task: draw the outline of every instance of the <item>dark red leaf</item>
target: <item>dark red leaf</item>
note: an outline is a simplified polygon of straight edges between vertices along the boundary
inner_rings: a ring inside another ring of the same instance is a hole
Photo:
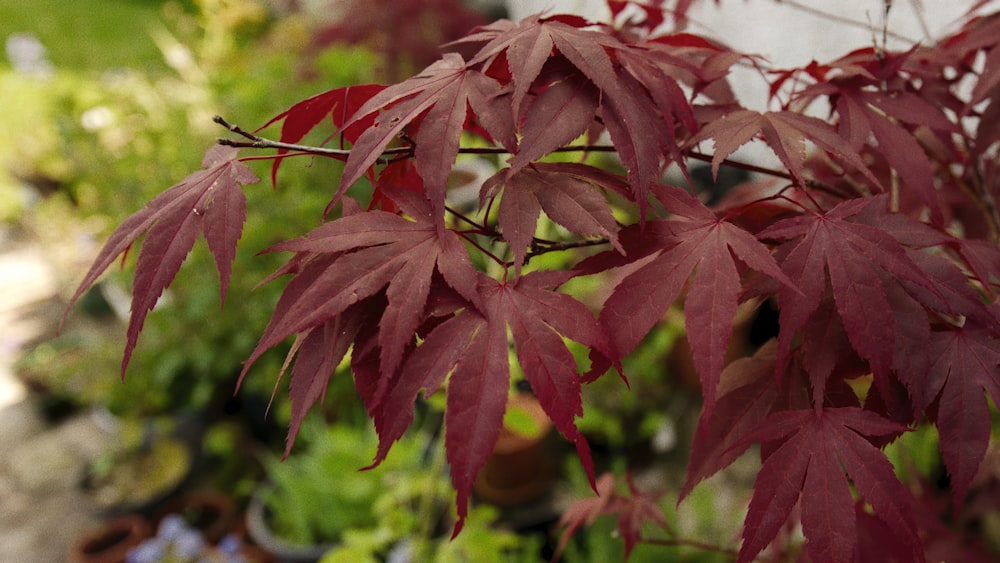
[[[951,477],[951,484],[954,492],[956,513],[961,509],[971,482],[984,457],[991,435],[990,413],[984,393],[988,392],[994,401],[1000,401],[1000,340],[996,332],[975,321],[967,320],[965,326],[933,331],[930,340],[930,366],[927,372],[900,372],[900,378],[907,385],[918,409],[927,408],[933,400],[938,399],[936,422],[939,431],[942,455]]]
[[[913,262],[902,245],[886,231],[880,228],[850,221],[851,217],[872,206],[877,209],[885,204],[883,197],[846,201],[824,214],[810,214],[777,222],[757,235],[763,239],[791,240],[782,263],[782,269],[803,293],[797,294],[783,287],[778,292],[781,311],[781,330],[779,336],[779,366],[790,349],[792,340],[804,327],[822,317],[814,316],[828,287],[832,289],[836,309],[851,344],[861,357],[869,362],[879,384],[886,382],[893,364],[893,352],[895,344],[894,313],[885,285],[903,280],[936,295],[940,294],[933,280]]]
[[[286,362],[296,355],[289,386],[289,394],[291,405],[291,414],[285,452],[286,457],[290,454],[294,441],[310,408],[324,397],[329,380],[335,369],[346,354],[363,323],[372,311],[363,304],[359,304],[333,320],[298,335]]]
[[[841,116],[841,131],[853,132],[852,144],[860,149],[860,141],[868,142],[868,134],[873,135],[878,147],[878,153],[884,157],[900,177],[905,189],[913,190],[921,201],[928,206],[936,223],[942,220],[941,208],[933,181],[934,175],[930,161],[913,134],[901,125],[886,118],[886,114],[900,120],[912,122],[921,118],[916,124],[932,126],[950,133],[958,133],[957,127],[949,121],[934,107],[911,94],[902,100],[868,92],[858,92],[841,87],[838,91],[837,111]]]
[[[739,561],[752,561],[775,537],[794,506],[801,498],[803,531],[807,540],[807,551],[811,561],[835,563],[852,559],[858,540],[853,498],[847,478],[851,479],[860,496],[873,506],[875,516],[887,524],[908,546],[913,561],[923,561],[923,554],[911,514],[912,497],[895,476],[892,466],[882,453],[865,438],[897,434],[906,431],[905,427],[858,408],[850,407],[836,409],[785,411],[773,414],[742,440],[736,447],[755,441],[780,445],[765,459],[754,485],[754,493],[745,522]]]
[[[352,115],[366,102],[385,87],[381,85],[358,85],[336,88],[310,97],[295,104],[269,121],[256,131],[262,130],[277,122],[282,121],[280,141],[294,144],[302,140],[308,133],[329,117],[335,129],[341,131],[342,140],[354,143],[362,132],[373,124],[373,116],[356,122],[346,129],[341,129]],[[277,172],[284,158],[280,156],[288,153],[287,149],[278,149],[277,156],[272,165],[272,184],[276,185]]]
[[[713,174],[717,175],[723,160],[744,144],[760,135],[797,180],[804,185],[807,150],[806,141],[816,145],[840,161],[861,172],[876,189],[881,190],[882,186],[850,144],[838,135],[830,125],[819,119],[788,111],[759,113],[754,111],[743,109],[724,114],[721,118],[705,124],[689,143],[693,145],[703,140],[714,139],[715,149],[712,161]]]
[[[444,202],[447,180],[459,150],[459,138],[466,124],[470,106],[485,115],[481,122],[493,137],[502,141],[513,139],[512,120],[489,117],[495,109],[492,100],[501,94],[501,84],[477,71],[468,69],[460,56],[451,52],[415,77],[381,91],[360,108],[347,125],[350,126],[379,112],[373,125],[360,135],[346,164],[335,199],[336,200],[378,160],[384,151],[411,123],[420,118],[419,127],[409,132],[415,144],[416,167],[422,178],[434,213],[443,221]]]
[[[798,369],[786,370],[780,384],[776,386],[776,341],[772,339],[758,350],[753,357],[738,359],[726,366],[720,377],[719,397],[711,417],[703,412],[694,436],[686,479],[679,495],[679,502],[685,498],[698,483],[731,464],[745,451],[745,447],[734,447],[744,436],[777,409],[800,409],[809,407],[807,382]]]
[[[390,213],[375,211],[342,217],[315,229],[304,238],[286,242],[273,247],[271,251],[293,251],[307,256],[307,262],[287,286],[259,343],[244,369],[244,373],[262,353],[292,335],[306,331],[329,321],[362,300],[385,290],[389,299],[380,327],[381,368],[385,374],[391,374],[403,361],[403,352],[421,321],[425,302],[430,290],[430,278],[436,268],[451,287],[473,302],[477,302],[474,272],[465,249],[451,231],[439,233],[432,220],[428,204],[404,199],[406,192],[398,192],[397,200],[417,221],[411,221]]]
[[[551,560],[557,562],[574,532],[583,525],[592,525],[597,517],[613,511],[616,507],[612,502],[616,499],[615,486],[615,476],[610,473],[604,473],[597,479],[595,488],[596,498],[585,498],[576,501],[564,510],[559,521],[559,527],[566,528],[561,536],[555,552]]]
[[[569,76],[550,85],[532,100],[525,114],[521,143],[511,162],[508,175],[515,174],[534,161],[558,148],[568,144],[585,132],[594,119],[599,103],[599,93],[584,79],[578,76]]]
[[[658,503],[664,492],[642,492],[635,487],[631,474],[627,475],[629,494],[617,493],[615,478],[611,473],[605,473],[597,481],[595,489],[598,497],[579,499],[564,510],[559,522],[559,527],[566,527],[562,535],[552,560],[558,560],[573,533],[583,525],[591,526],[599,516],[610,515],[618,518],[618,531],[624,541],[626,560],[636,545],[641,539],[643,526],[647,522],[651,522],[666,530],[670,530]]]
[[[575,417],[581,415],[580,379],[574,358],[561,339],[565,337],[598,349],[606,349],[605,339],[593,314],[583,305],[567,295],[550,290],[553,280],[548,275],[530,274],[508,283],[501,284],[479,275],[479,292],[483,304],[481,313],[466,307],[435,327],[407,359],[398,375],[383,370],[383,394],[371,401],[374,408],[372,415],[380,437],[380,446],[374,464],[381,461],[412,421],[414,400],[421,389],[431,394],[448,378],[448,401],[445,416],[447,454],[456,491],[459,519],[455,528],[456,535],[462,527],[473,482],[489,456],[500,431],[509,388],[508,326],[512,335],[519,362],[543,408],[560,432],[576,446],[585,469],[592,476],[593,470],[586,442],[575,426]]]
[[[535,233],[540,212],[543,209],[550,219],[572,232],[589,237],[604,236],[618,251],[622,250],[618,242],[617,225],[609,204],[602,194],[596,190],[592,184],[576,175],[564,174],[565,166],[539,163],[513,174],[508,170],[503,170],[483,184],[483,196],[495,195],[501,182],[504,188],[498,211],[498,221],[504,237],[510,244],[514,255],[516,271],[519,272]]]
[[[677,210],[685,218],[647,223],[649,234],[634,247],[622,242],[628,256],[648,254],[647,244],[654,250],[655,257],[622,280],[605,303],[600,321],[612,339],[615,359],[621,359],[634,348],[679,296],[682,288],[692,278],[685,302],[685,322],[694,355],[695,365],[701,378],[706,411],[710,413],[714,405],[719,377],[723,367],[741,290],[741,273],[736,260],[787,285],[790,293],[796,293],[793,282],[780,270],[768,249],[751,234],[728,222],[719,219],[699,202],[674,187],[657,191],[668,210]]]
[[[472,334],[462,355],[458,357],[449,380],[445,418],[445,440],[452,481],[457,493],[456,502],[458,517],[452,535],[453,539],[462,529],[475,479],[491,454],[500,432],[509,390],[509,368],[507,336],[503,322],[496,318],[499,313],[492,302],[489,311],[489,322]]]
[[[239,186],[260,181],[247,167],[235,159],[238,150],[229,147],[215,146],[208,150],[203,161],[204,170],[193,173],[181,182],[160,194],[142,209],[124,221],[110,236],[70,301],[67,311],[117,258],[128,250],[143,233],[147,235],[139,254],[136,273],[133,283],[131,313],[121,372],[123,378],[147,314],[156,304],[160,296],[173,279],[200,234],[204,233],[210,250],[214,255],[220,278],[221,299],[224,301],[236,248],[246,214],[245,199]]]
[[[659,180],[661,155],[673,143],[673,133],[662,120],[648,118],[656,113],[656,106],[640,81],[614,64],[609,50],[626,49],[623,44],[608,34],[582,28],[588,22],[557,17],[542,19],[536,16],[525,20],[514,26],[499,30],[469,64],[480,64],[505,53],[511,72],[513,87],[512,103],[514,115],[521,116],[520,107],[530,90],[538,86],[537,81],[546,62],[557,55],[563,57],[600,90],[600,114],[622,161],[628,170],[632,196],[644,210],[650,187]],[[584,113],[582,93],[557,92],[550,95],[555,103],[565,97],[564,105],[572,101],[573,115],[578,120]],[[553,135],[539,128],[542,141],[529,137],[520,143],[533,154],[537,143],[549,147],[555,140]],[[583,130],[591,120],[588,116],[585,122],[559,124],[560,137]]]

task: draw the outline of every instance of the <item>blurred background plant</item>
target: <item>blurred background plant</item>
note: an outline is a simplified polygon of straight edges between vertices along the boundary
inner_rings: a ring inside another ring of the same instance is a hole
[[[238,116],[248,127],[256,127],[297,100],[339,85],[377,82],[378,54],[363,46],[331,46],[321,51],[313,47],[314,24],[306,11],[279,13],[265,0],[118,1],[84,0],[66,5],[46,1],[29,7],[15,0],[0,0],[0,37],[6,38],[7,63],[0,63],[0,87],[9,110],[0,114],[0,230],[37,241],[57,276],[56,285],[69,292],[113,226],[197,167],[205,150],[222,131],[211,119],[214,114]],[[286,166],[278,179],[279,198],[265,180],[247,190],[249,223],[238,258],[243,275],[234,278],[227,308],[220,308],[217,280],[207,274],[210,255],[201,244],[146,322],[146,330],[125,385],[118,380],[128,307],[128,274],[112,272],[87,299],[86,314],[72,316],[59,337],[26,344],[15,370],[47,415],[57,418],[84,407],[115,415],[121,427],[144,426],[148,421],[181,416],[198,420],[189,439],[198,446],[185,464],[198,478],[241,499],[249,498],[264,470],[252,460],[258,448],[281,449],[287,422],[287,391],[275,392],[270,416],[265,416],[283,357],[281,350],[267,357],[234,397],[241,362],[250,354],[279,294],[280,283],[253,288],[279,265],[279,256],[253,254],[320,222],[327,192],[321,187],[334,185],[340,164],[318,159],[303,166]],[[332,383],[327,408],[343,421],[358,425],[366,420],[350,380],[341,376]],[[121,458],[116,450],[97,457],[89,469],[93,483],[108,482]],[[257,173],[267,179],[266,162]]]
[[[407,434],[380,465],[367,471],[358,471],[370,464],[377,447],[377,437],[372,428],[343,424],[331,425],[315,415],[308,417],[296,442],[294,453],[283,462],[265,453],[266,480],[257,491],[250,513],[250,520],[264,519],[250,527],[252,537],[265,546],[254,532],[264,525],[270,533],[295,546],[324,545],[327,550],[321,561],[327,563],[391,560],[410,561],[530,561],[536,559],[544,538],[497,527],[500,511],[486,503],[474,506],[462,534],[453,540],[449,538],[454,519],[454,493],[449,481],[441,440],[429,429],[439,427],[442,413],[433,407],[422,415],[424,427]]]
[[[120,2],[125,8],[101,9],[102,2],[74,2],[74,9],[30,10],[34,17],[44,14],[37,26],[23,16],[29,12],[0,4],[0,26],[32,31],[7,35],[11,67],[2,69],[0,85],[18,110],[0,116],[0,158],[6,175],[0,183],[0,212],[5,221],[46,241],[68,288],[112,226],[187,173],[221,130],[210,120],[213,114],[237,115],[248,124],[259,124],[284,107],[319,90],[344,84],[377,81],[372,73],[374,54],[362,47],[333,47],[311,57],[308,16],[300,12],[277,18],[261,0],[196,0],[192,2]],[[308,167],[287,167],[279,180],[282,197],[273,197],[265,182],[248,191],[250,220],[255,227],[245,233],[244,275],[235,280],[230,307],[220,311],[215,280],[201,274],[209,253],[196,248],[193,266],[180,273],[174,286],[152,315],[127,386],[114,382],[122,341],[115,315],[127,314],[123,280],[112,274],[90,301],[95,317],[32,350],[22,362],[22,373],[36,385],[85,403],[100,402],[115,414],[144,416],[188,410],[220,414],[237,408],[230,399],[242,360],[250,353],[279,288],[269,285],[252,292],[253,286],[276,268],[277,260],[250,255],[321,220],[317,211],[326,194],[314,186],[331,184],[336,164],[319,160]],[[65,48],[80,41],[76,29],[90,29],[89,20],[101,21],[95,29],[114,29],[132,36],[133,48],[96,36],[78,52]],[[247,394],[269,398],[272,381],[250,378]],[[282,89],[260,88],[259,84],[283,84]]]

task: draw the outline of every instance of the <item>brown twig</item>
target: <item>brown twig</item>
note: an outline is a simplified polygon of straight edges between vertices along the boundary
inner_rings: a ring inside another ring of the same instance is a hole
[[[673,547],[686,546],[731,556],[735,558],[739,555],[737,550],[714,545],[694,540],[680,538],[664,539],[642,538],[640,541],[647,544]]]
[[[243,141],[226,138],[216,139],[219,144],[238,148],[275,149],[294,151],[299,153],[344,158],[351,156],[351,149],[339,149],[282,142],[255,135],[234,124],[230,124],[223,117],[215,116],[212,121],[249,140]],[[790,180],[794,180],[790,174],[782,171],[733,160],[725,159],[722,164],[752,172]],[[611,145],[570,145],[554,149],[552,153],[585,152],[617,152],[617,148]],[[510,154],[507,149],[500,147],[460,147],[458,153],[487,155],[498,154]],[[412,146],[402,147],[386,148],[382,155],[410,155],[413,151]],[[690,150],[684,155],[696,160],[711,163],[714,156]]]

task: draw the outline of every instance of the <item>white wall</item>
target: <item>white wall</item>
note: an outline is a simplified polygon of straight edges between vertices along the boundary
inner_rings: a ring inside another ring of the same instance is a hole
[[[713,0],[700,0],[689,13],[689,31],[715,38],[737,50],[765,57],[774,69],[805,65],[813,59],[827,62],[852,50],[872,45],[873,32],[870,21],[880,42],[883,20],[883,0],[801,0],[797,2],[781,2],[777,0],[721,0],[718,4]],[[924,27],[933,37],[956,27],[956,22],[973,4],[975,0],[894,0],[888,19],[888,28],[892,33],[888,38],[887,47],[891,50],[905,49],[917,42],[930,43]],[[610,16],[604,0],[507,0],[508,10],[514,22],[535,12],[550,9],[555,13],[576,13],[595,20],[606,21]],[[832,20],[817,13],[797,7],[796,4],[853,21],[855,25]],[[746,102],[755,109],[763,109],[759,93]]]
[[[829,62],[853,50],[872,45],[874,26],[877,39],[880,43],[885,0],[803,0],[782,2],[778,0],[719,0],[701,0],[690,10],[688,31],[717,39],[738,51],[764,56],[770,68],[779,69],[805,65],[814,59],[820,62]],[[930,43],[932,38],[957,28],[958,21],[976,0],[894,0],[888,19],[888,50],[907,49],[917,42]],[[511,18],[515,20],[546,8],[552,8],[554,13],[576,13],[595,20],[606,21],[610,16],[604,0],[507,0]],[[740,99],[749,109],[767,110],[767,85],[759,75],[748,69],[735,69],[731,81]],[[756,161],[773,159],[768,149],[744,150],[738,156]],[[851,20],[854,24],[834,20],[813,11]]]
[[[604,0],[506,0],[509,15],[511,20],[518,21],[529,15],[549,10],[553,13],[569,13],[581,15],[596,21],[605,21],[610,18],[610,13]]]

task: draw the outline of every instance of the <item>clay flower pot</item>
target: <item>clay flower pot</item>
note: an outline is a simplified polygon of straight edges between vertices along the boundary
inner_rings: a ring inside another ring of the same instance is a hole
[[[526,418],[525,428],[517,428],[505,422],[492,454],[474,484],[475,491],[480,498],[500,506],[510,506],[528,503],[539,498],[548,490],[554,475],[552,461],[548,456],[544,444],[545,438],[552,432],[552,423],[535,397],[527,394],[518,394],[509,399],[507,409],[516,411],[515,415]]]
[[[124,563],[129,551],[140,544],[150,536],[151,530],[149,522],[139,514],[125,514],[107,521],[99,528],[82,536],[72,547],[68,559],[73,563]]]
[[[223,538],[230,529],[235,519],[236,513],[236,506],[230,497],[218,491],[206,490],[188,492],[166,502],[157,510],[155,521],[156,528],[166,516],[173,514],[181,516],[191,527],[199,531],[208,542],[214,544]]]

